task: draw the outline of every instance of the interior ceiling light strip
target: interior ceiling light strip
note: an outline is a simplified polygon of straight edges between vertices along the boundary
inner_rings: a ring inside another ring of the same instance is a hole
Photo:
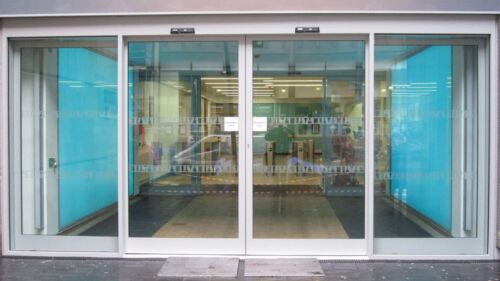
[[[275,93],[273,92],[254,92],[253,95],[272,95]],[[220,94],[228,96],[234,95],[232,96],[237,95],[239,94],[236,92],[223,92]]]
[[[234,86],[219,86],[213,87],[216,89],[238,89],[238,86],[236,85]]]
[[[227,81],[229,82],[207,82],[204,84],[209,85],[238,85],[238,82],[233,82]]]
[[[234,86],[216,86],[213,88],[217,90],[222,89],[238,89],[238,86],[236,85]],[[272,86],[257,86],[252,88],[257,89],[266,89],[270,90],[270,87]]]
[[[310,82],[321,83],[324,81],[320,79],[308,80],[303,79],[305,80],[300,79],[294,80],[290,80],[274,79],[276,80],[271,80],[265,81],[263,82],[278,83],[287,83],[291,82],[293,83],[298,82],[296,83]]]
[[[239,78],[237,77],[202,77],[201,80],[209,80],[207,81],[214,80],[236,80]]]
[[[322,87],[322,85],[320,84],[275,84],[274,87]]]
[[[237,77],[202,77],[201,80],[236,80],[239,78]],[[259,80],[271,80],[274,78],[270,77],[255,77],[252,79]]]
[[[275,95],[270,93],[268,94],[253,94],[253,96],[271,96]],[[237,93],[236,95],[234,94],[229,94],[225,96],[237,96]]]

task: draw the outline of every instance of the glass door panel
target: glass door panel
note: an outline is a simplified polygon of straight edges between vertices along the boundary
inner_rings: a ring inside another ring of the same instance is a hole
[[[340,244],[349,245],[349,240],[358,242],[365,238],[365,132],[365,41],[261,40],[253,40],[252,45],[252,106],[253,116],[252,140],[253,190],[251,247],[248,252],[266,253],[265,244],[275,244],[275,255],[282,248],[283,253],[298,254],[309,252],[339,254]],[[347,247],[344,253],[354,254],[366,251],[363,247]]]
[[[198,243],[212,249],[214,253],[231,253],[244,250],[240,244],[225,252],[223,247],[217,249],[217,241],[221,243],[226,239],[240,242],[239,210],[239,174],[238,170],[239,138],[239,68],[239,41],[163,41],[159,42],[132,42],[128,43],[129,113],[129,175],[128,234],[130,238],[151,238],[156,241],[165,240],[164,248],[152,241],[153,251],[168,253],[184,253],[188,251],[199,253],[203,246],[195,247]],[[180,240],[191,245],[182,248]]]

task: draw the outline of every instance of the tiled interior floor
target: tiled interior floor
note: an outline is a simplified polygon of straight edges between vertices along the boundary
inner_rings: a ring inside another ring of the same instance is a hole
[[[298,175],[294,173],[279,173],[272,175],[262,173],[253,175],[254,238],[292,238],[314,239],[336,238],[340,239],[351,238],[363,238],[365,233],[365,207],[364,186],[347,182],[344,187],[335,186],[327,190],[322,190],[321,175],[313,173]],[[141,186],[139,196],[131,197],[129,209],[129,237],[210,238],[236,238],[238,234],[238,175],[228,173],[221,175],[204,174],[201,178],[201,185],[197,190],[192,184],[192,175],[166,175],[149,184]],[[430,234],[405,216],[378,195],[375,199],[375,237],[430,237]],[[117,215],[114,214],[79,234],[93,236],[117,236]],[[276,159],[278,165],[287,165],[288,156],[278,155]],[[262,157],[255,157],[254,165],[264,163]],[[321,164],[321,159],[317,158],[314,164]],[[362,183],[364,179],[355,179]]]
[[[500,261],[472,262],[435,261],[427,262],[419,262],[409,261],[405,262],[393,261],[362,262],[358,261],[320,261],[325,277],[284,277],[278,278],[260,277],[243,277],[245,262],[240,260],[237,278],[166,278],[157,276],[160,269],[165,263],[165,259],[97,259],[29,258],[0,258],[0,280],[33,281],[31,280],[46,281],[60,280],[65,281],[81,281],[85,280],[100,281],[106,280],[129,281],[141,281],[164,280],[174,281],[203,280],[259,280],[307,281],[311,280],[334,281],[354,280],[359,281],[442,281],[448,280],[459,281],[495,281],[500,279]]]
[[[348,197],[309,195],[288,195],[273,194],[269,195],[255,195],[255,236],[275,238],[364,238],[364,214],[365,198],[352,196]],[[129,229],[131,237],[236,237],[237,229],[237,195],[224,195],[176,196],[140,196],[129,207]],[[375,228],[375,237],[430,237],[430,234],[402,214],[381,198],[376,197],[375,212],[376,221]],[[92,236],[117,236],[117,215],[115,214],[100,222],[80,234]],[[315,229],[312,233],[307,229]]]
[[[207,196],[197,196],[183,209],[174,216],[174,217],[155,232],[154,237],[183,238],[238,238],[238,207],[237,196],[225,195],[220,196],[214,195]]]
[[[253,199],[254,212],[253,217],[253,221],[254,238],[261,238],[308,239],[325,239],[329,238],[344,239],[349,238],[334,210],[330,205],[327,197],[316,195],[284,195],[286,196],[255,195]]]

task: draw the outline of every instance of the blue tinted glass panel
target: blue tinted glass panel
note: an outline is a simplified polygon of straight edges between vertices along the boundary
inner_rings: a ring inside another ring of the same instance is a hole
[[[451,182],[452,124],[451,113],[452,107],[451,74],[451,61],[452,51],[450,46],[431,46],[400,62],[392,67],[392,104],[391,135],[392,139],[391,152],[391,172],[393,176],[391,187],[391,194],[420,213],[449,231],[451,230]]]
[[[59,53],[59,146],[60,169],[59,196],[60,228],[64,228],[92,214],[97,211],[116,203],[117,198],[117,65],[116,60],[86,48],[60,48]]]

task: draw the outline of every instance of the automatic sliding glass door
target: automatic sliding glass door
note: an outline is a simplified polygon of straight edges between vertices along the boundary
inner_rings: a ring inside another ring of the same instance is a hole
[[[179,254],[191,253],[202,254],[244,254],[244,238],[243,229],[244,215],[241,189],[243,179],[240,172],[243,168],[238,163],[243,141],[239,115],[244,111],[239,99],[243,83],[242,59],[243,55],[239,38],[229,41],[219,38],[212,40],[186,40],[184,36],[181,41],[129,41],[128,46],[128,92],[129,134],[128,243],[128,252],[137,253],[145,252]]]
[[[209,37],[171,36],[162,39],[128,38],[124,47],[125,61],[126,114],[119,107],[118,84],[119,48],[115,37],[10,39],[9,82],[9,181],[10,249],[16,251],[67,251],[118,252],[120,235],[124,233],[124,252],[137,254],[310,255],[380,255],[438,255],[485,254],[487,249],[489,144],[488,39],[484,37],[441,35],[375,35],[373,75],[373,110],[367,110],[367,36],[314,36],[229,36]],[[119,186],[119,143],[127,144],[123,159],[128,160],[127,185]],[[128,136],[123,141],[117,138],[119,116],[125,116]],[[366,159],[373,159],[374,165],[365,177]],[[117,207],[119,200],[125,202],[122,217]],[[373,229],[367,229],[368,220],[373,217]],[[118,198],[119,188],[124,188],[124,197]],[[374,151],[364,151],[373,144]]]
[[[284,254],[299,255],[304,254],[319,255],[366,254],[365,231],[365,45],[364,39],[344,40],[320,40],[300,39],[268,40],[256,38],[248,41],[247,50],[252,52],[247,76],[252,76],[251,97],[247,110],[251,107],[252,114],[246,118],[253,118],[247,129],[252,147],[250,155],[252,170],[246,182],[252,187],[247,208],[248,216],[252,218],[247,225],[247,254]]]

